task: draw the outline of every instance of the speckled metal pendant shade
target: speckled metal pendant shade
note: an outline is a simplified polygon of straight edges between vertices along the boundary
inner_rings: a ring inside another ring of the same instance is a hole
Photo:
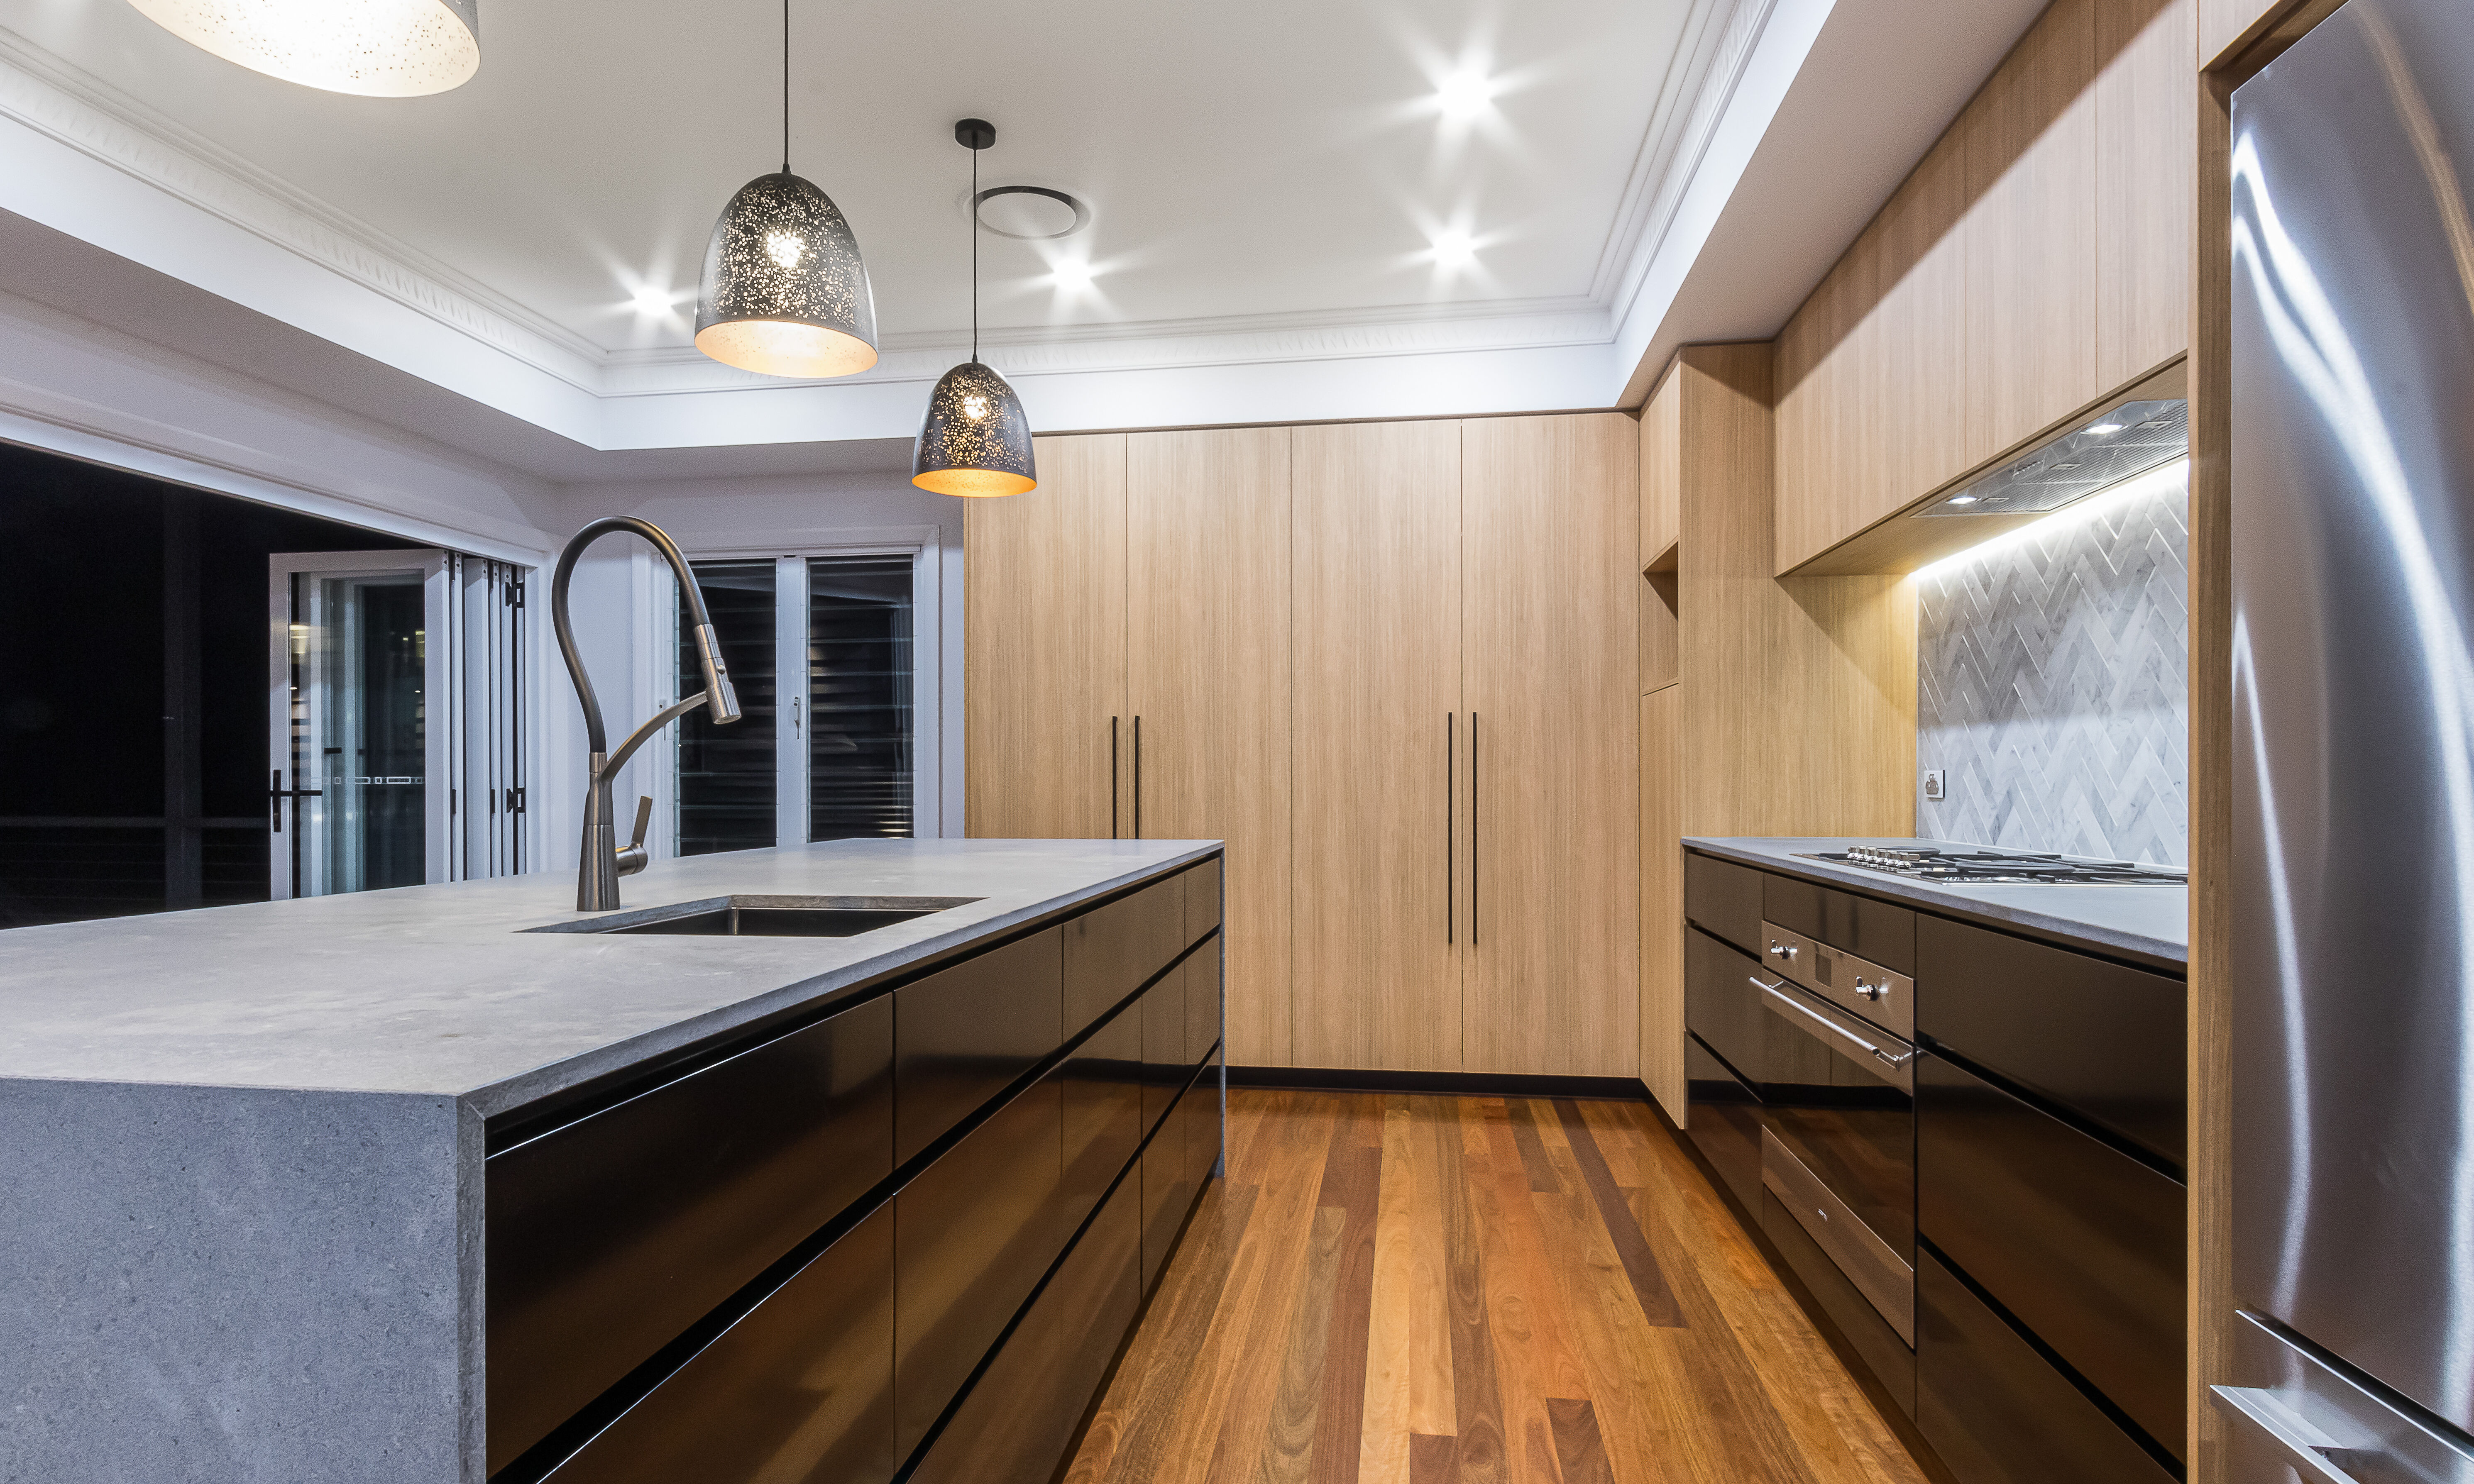
[[[787,171],[752,180],[736,194],[717,221],[705,257],[698,300],[695,345],[702,352],[725,364],[764,374],[803,378],[834,378],[865,371],[878,361],[873,296],[856,238],[838,206],[814,184]]]
[[[969,497],[1009,496],[1031,491],[1037,484],[1031,425],[1012,388],[995,370],[975,360],[954,368],[941,378],[932,394],[914,450],[914,486],[938,493]]]
[[[978,359],[978,153],[995,143],[995,127],[982,119],[963,119],[955,124],[956,141],[974,152],[971,194],[973,341],[971,360],[947,371],[933,391],[914,449],[913,486],[934,492],[964,497],[1008,496],[1031,491],[1037,484],[1031,426],[1015,392],[1000,373]]]
[[[416,97],[448,91],[470,80],[480,66],[476,0],[131,0],[135,9],[168,31],[213,55],[261,73],[316,89],[371,97]]]

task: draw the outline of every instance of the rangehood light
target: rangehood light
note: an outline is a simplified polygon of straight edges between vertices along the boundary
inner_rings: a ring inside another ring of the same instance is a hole
[[[316,89],[358,96],[402,98],[444,93],[469,81],[481,65],[476,0],[363,0],[348,5],[329,0],[130,0],[135,9],[168,32],[215,56],[256,72]]]
[[[2109,435],[2122,432],[2124,426],[2121,423],[2106,421],[2088,426],[2084,431],[2091,435]]]

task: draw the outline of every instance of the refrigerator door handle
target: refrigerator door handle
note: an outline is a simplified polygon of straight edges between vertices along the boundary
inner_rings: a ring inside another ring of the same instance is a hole
[[[2209,1388],[2216,1406],[2231,1418],[2247,1423],[2262,1432],[2301,1478],[2312,1484],[2361,1484],[2354,1476],[2339,1467],[2328,1455],[2347,1453],[2351,1450],[2326,1436],[2268,1389],[2214,1385]]]

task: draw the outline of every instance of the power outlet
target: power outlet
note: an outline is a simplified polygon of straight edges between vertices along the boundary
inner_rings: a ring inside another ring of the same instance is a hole
[[[1928,802],[1943,802],[1946,797],[1945,770],[1934,769],[1925,771],[1923,775],[1923,798]]]

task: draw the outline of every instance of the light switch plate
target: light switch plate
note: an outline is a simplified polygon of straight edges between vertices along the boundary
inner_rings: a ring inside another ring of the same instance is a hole
[[[1943,802],[1946,797],[1944,769],[1925,770],[1923,777],[1923,798],[1928,802]]]

